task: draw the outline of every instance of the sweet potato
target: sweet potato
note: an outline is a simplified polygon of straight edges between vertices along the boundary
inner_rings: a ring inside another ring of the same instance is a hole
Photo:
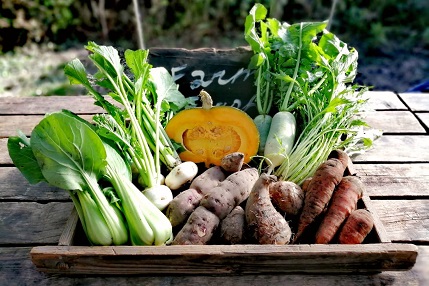
[[[245,209],[246,219],[251,235],[261,244],[276,244],[283,245],[289,243],[291,236],[291,230],[286,220],[275,208],[271,202],[269,192],[269,185],[276,181],[276,177],[272,175],[268,175],[263,173],[256,182],[247,200]]]
[[[232,173],[240,171],[243,165],[245,156],[244,153],[240,152],[234,152],[224,156],[221,160],[221,167],[227,172]]]
[[[231,174],[223,181],[202,198],[200,205],[212,212],[221,220],[225,218],[232,210],[234,208],[245,200],[246,200],[250,193],[254,184],[258,178],[258,171],[254,168],[249,168]]]
[[[214,214],[203,207],[199,205],[192,213],[189,217],[185,225],[177,234],[173,240],[172,245],[202,245],[206,244],[212,237],[220,222],[219,218]]]
[[[194,189],[196,190],[204,195],[211,191],[211,189],[215,187],[227,177],[227,175],[222,171],[221,167],[217,166],[216,166],[209,168],[199,175],[192,181],[190,186],[189,187],[190,189]]]
[[[288,181],[281,181],[283,180],[272,183],[269,187],[269,191],[272,202],[276,206],[281,210],[285,212],[286,217],[293,217],[298,216],[301,211],[303,205],[304,199],[304,193],[300,186],[292,182]]]
[[[358,200],[362,197],[364,190],[364,185],[358,177],[352,176],[345,176],[341,181],[334,192],[327,211],[323,218],[315,237],[315,243],[320,244],[325,244],[331,242],[345,220],[350,214],[350,213],[356,209]]]
[[[374,223],[373,218],[370,212],[364,209],[359,209],[354,211],[353,211],[347,219],[340,231],[338,242],[341,244],[359,244],[363,242],[366,237],[371,231],[373,227]]]
[[[298,241],[308,226],[312,224],[318,216],[324,212],[330,200],[334,190],[341,180],[348,163],[348,156],[345,152],[337,150],[338,158],[331,158],[322,163],[315,172],[305,194],[304,205],[299,219],[297,232],[294,240]]]
[[[173,199],[169,204],[166,210],[166,215],[170,221],[173,227],[177,226],[183,223],[187,220],[189,216],[199,205],[203,195],[194,189],[189,189],[180,193],[176,196]]]
[[[226,244],[237,244],[243,241],[246,228],[246,222],[244,209],[240,206],[236,206],[220,223],[220,237],[222,242]]]
[[[226,178],[226,175],[219,166],[215,166],[206,170],[195,178],[191,183],[189,189],[183,191],[173,198],[173,199],[169,204],[166,210],[166,215],[174,227],[186,222],[189,216],[199,205],[204,195],[208,193],[216,186],[222,181]]]

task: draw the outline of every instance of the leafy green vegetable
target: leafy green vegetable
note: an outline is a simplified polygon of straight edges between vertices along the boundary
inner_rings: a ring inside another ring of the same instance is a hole
[[[108,115],[98,115],[93,119],[99,127],[99,135],[111,138],[115,138],[123,152],[124,157],[130,158],[140,177],[139,181],[148,188],[158,185],[161,179],[161,163],[170,169],[181,163],[175,147],[165,132],[162,124],[176,112],[190,105],[195,104],[195,99],[185,98],[179,91],[171,76],[164,68],[154,68],[147,62],[148,50],[127,50],[124,55],[126,66],[122,65],[118,52],[114,47],[100,46],[90,41],[86,47],[91,53],[89,57],[98,69],[97,73],[89,76],[82,63],[77,58],[65,66],[65,72],[72,84],[82,84],[94,98],[96,104],[104,108]],[[88,78],[95,79],[94,83],[108,90],[107,96],[120,104],[113,104],[109,101],[91,85],[92,81]],[[126,75],[125,68],[130,71],[130,75]]]
[[[30,141],[19,138],[10,138],[8,146],[10,156],[14,162],[28,162],[23,169],[28,174],[30,182],[35,183],[45,181],[54,186],[67,190],[74,203],[86,234],[90,242],[97,245],[124,244],[130,239],[132,244],[141,245],[164,244],[170,240],[172,235],[172,228],[170,223],[163,213],[154,206],[132,183],[130,167],[115,149],[100,138],[91,124],[70,112],[64,110],[46,115],[32,131]],[[113,187],[102,189],[100,185],[101,180],[105,182],[110,182]],[[28,170],[33,170],[35,174],[32,178]],[[146,222],[147,227],[142,227],[142,222]],[[23,149],[21,141],[26,141]]]
[[[275,19],[266,18],[267,10],[262,4],[255,4],[246,19],[245,26],[245,38],[250,45],[255,54],[248,66],[257,70],[255,81],[257,88],[257,104],[260,114],[266,114],[273,107],[278,111],[285,111],[290,112],[296,117],[298,137],[291,151],[283,151],[280,155],[284,158],[281,166],[275,170],[275,174],[285,179],[300,183],[314,172],[317,167],[325,160],[332,149],[342,148],[348,150],[365,149],[371,145],[371,138],[362,138],[365,134],[360,131],[368,125],[362,120],[356,120],[366,100],[364,94],[368,88],[352,84],[356,75],[358,54],[356,50],[352,48],[325,29],[327,22],[305,22],[293,24],[283,23]],[[358,146],[358,142],[366,143]],[[348,139],[342,141],[343,136]]]
[[[30,144],[30,140],[20,131],[18,131],[18,136],[13,136],[9,137],[7,144],[8,150],[13,163],[23,175],[29,182],[31,184],[35,184],[41,182],[45,182],[46,180],[43,175],[31,148]]]

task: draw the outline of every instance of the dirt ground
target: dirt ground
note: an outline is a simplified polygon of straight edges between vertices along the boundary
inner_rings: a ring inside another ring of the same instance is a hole
[[[398,92],[403,92],[421,83],[429,80],[429,50],[416,50],[410,52],[406,51],[398,52],[391,56],[369,57],[360,57],[358,69],[358,75],[356,79],[357,82],[362,83],[368,86],[373,86],[373,90],[386,90]]]

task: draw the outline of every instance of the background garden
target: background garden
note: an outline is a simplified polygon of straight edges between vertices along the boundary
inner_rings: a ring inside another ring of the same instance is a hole
[[[255,2],[263,3],[270,11],[270,16],[291,23],[303,21],[318,21],[331,19],[330,30],[359,51],[358,83],[373,86],[373,90],[386,90],[403,92],[429,79],[429,0],[330,0],[279,0],[275,1],[205,0],[192,1],[178,0],[169,1],[163,0],[140,1],[126,0],[90,0],[2,0],[0,15],[0,96],[31,96],[73,94],[82,94],[82,90],[70,87],[62,71],[64,63],[75,57],[85,58],[86,54],[82,47],[90,40],[102,44],[109,44],[121,49],[142,47],[138,35],[143,35],[144,48],[162,47],[199,48],[203,47],[230,48],[246,45],[243,34],[245,18]],[[135,11],[140,13],[142,32],[137,31]]]

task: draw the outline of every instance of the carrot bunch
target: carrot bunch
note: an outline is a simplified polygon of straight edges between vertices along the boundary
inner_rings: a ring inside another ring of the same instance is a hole
[[[336,238],[339,243],[361,243],[373,228],[373,220],[371,214],[365,210],[360,210],[356,213],[358,200],[361,199],[365,190],[364,185],[358,177],[354,176],[343,176],[348,165],[349,159],[348,155],[344,151],[336,150],[331,153],[330,158],[320,165],[306,187],[305,192],[304,205],[298,223],[297,232],[293,242],[298,242],[301,240],[308,239],[309,229],[316,229],[314,240],[316,244],[324,244],[333,242]],[[337,238],[341,235],[341,239]]]

